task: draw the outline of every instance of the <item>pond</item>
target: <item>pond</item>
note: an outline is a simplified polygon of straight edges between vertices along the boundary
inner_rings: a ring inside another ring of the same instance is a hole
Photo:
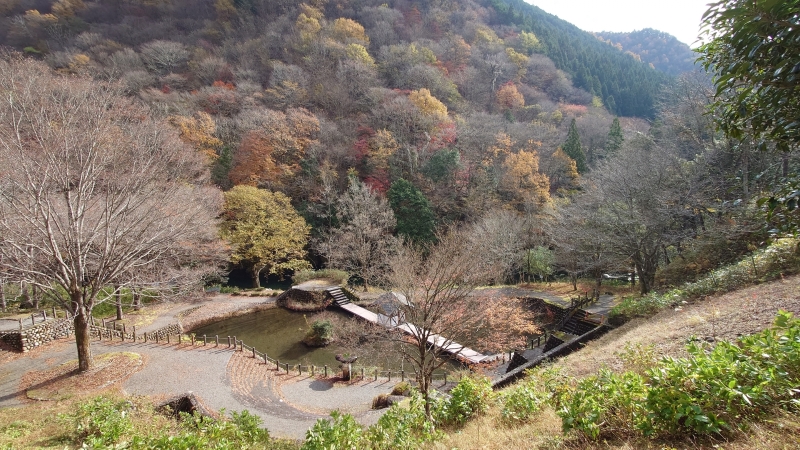
[[[340,365],[335,358],[336,353],[347,353],[347,349],[333,344],[327,347],[317,348],[306,346],[302,341],[312,322],[323,315],[327,319],[333,318],[334,328],[346,324],[351,329],[372,326],[333,308],[322,314],[296,312],[277,307],[236,317],[229,318],[192,330],[198,336],[206,335],[212,338],[217,334],[223,342],[227,336],[233,336],[282,363],[336,367]],[[409,363],[404,364],[395,344],[370,342],[353,352],[359,356],[356,367],[376,367],[395,370],[405,369],[410,372]],[[448,362],[441,370],[450,371],[460,367],[456,362]]]
[[[206,335],[210,336],[219,335],[221,339],[228,336],[235,336],[249,346],[255,347],[258,351],[266,353],[269,357],[283,362],[292,363],[311,364],[319,366],[327,365],[335,368],[339,363],[335,360],[336,348],[327,347],[315,348],[307,346],[302,343],[311,322],[313,314],[295,312],[277,307],[240,316],[230,318],[198,328],[192,331],[198,336]],[[346,317],[343,313],[339,315]]]

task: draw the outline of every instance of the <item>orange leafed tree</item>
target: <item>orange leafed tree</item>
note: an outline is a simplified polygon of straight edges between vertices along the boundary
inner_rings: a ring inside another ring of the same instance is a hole
[[[268,121],[263,128],[251,131],[244,136],[234,157],[230,178],[234,184],[245,184],[279,190],[285,189],[300,170],[300,164],[309,148],[316,143],[320,128],[318,119],[311,113],[304,109],[290,109],[285,113],[274,111],[270,112]]]
[[[512,110],[522,108],[524,105],[524,98],[513,82],[508,82],[500,87],[496,94],[496,101],[501,110]]]
[[[197,112],[193,117],[179,116],[171,116],[168,121],[179,130],[181,140],[189,144],[203,155],[205,156],[208,162],[213,162],[218,156],[218,151],[222,146],[222,141],[213,135],[216,130],[216,125],[212,117],[208,114],[204,112]]]

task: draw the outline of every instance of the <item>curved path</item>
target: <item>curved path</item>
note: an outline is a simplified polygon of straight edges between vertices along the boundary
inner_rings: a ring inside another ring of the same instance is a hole
[[[214,410],[239,411],[246,409],[262,418],[264,425],[273,436],[302,439],[307,429],[334,409],[352,413],[363,424],[375,423],[382,412],[370,410],[371,400],[378,394],[388,392],[394,384],[383,381],[354,383],[347,385],[305,375],[287,374],[241,353],[235,353],[224,345],[191,346],[187,341],[180,345],[149,342],[92,341],[92,349],[95,357],[105,353],[122,351],[138,353],[143,356],[144,362],[140,369],[119,384],[122,390],[129,394],[150,396],[157,400],[192,391]],[[58,340],[48,345],[23,354],[0,351],[0,407],[21,405],[29,401],[20,387],[20,380],[25,373],[51,369],[76,358],[74,337]],[[250,307],[265,299],[235,298],[229,299],[214,298],[215,302],[205,301],[199,304],[177,304],[146,328],[153,329],[176,321],[180,314],[202,305],[201,309],[192,312],[189,317],[199,321],[207,314],[202,311],[206,305],[217,312]]]

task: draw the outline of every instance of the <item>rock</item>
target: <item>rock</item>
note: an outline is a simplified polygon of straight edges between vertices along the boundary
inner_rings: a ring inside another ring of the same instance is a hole
[[[188,414],[198,414],[202,416],[214,418],[217,414],[210,409],[204,406],[200,397],[190,391],[188,392],[171,398],[157,405],[156,409],[177,419],[180,419],[180,413],[184,412]]]

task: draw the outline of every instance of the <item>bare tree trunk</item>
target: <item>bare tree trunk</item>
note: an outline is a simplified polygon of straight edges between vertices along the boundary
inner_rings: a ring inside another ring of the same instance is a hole
[[[133,309],[138,312],[141,308],[141,296],[137,288],[132,288],[132,294],[133,298],[132,303]]]
[[[251,284],[253,288],[259,288],[261,287],[260,282],[260,272],[261,272],[260,268],[255,267],[251,269]]]
[[[40,306],[41,292],[37,286],[35,285],[30,285],[30,296],[33,308],[33,309],[38,310]]]
[[[115,286],[116,311],[116,320],[122,320],[123,318],[122,301],[121,289],[119,286]]]
[[[7,307],[6,294],[5,287],[5,283],[0,282],[0,307],[2,307],[2,311],[6,313]]]
[[[93,358],[90,345],[90,330],[89,328],[91,319],[90,312],[85,307],[83,303],[83,299],[81,291],[71,293],[71,298],[73,303],[76,307],[75,315],[73,321],[78,357],[78,368],[79,372],[85,372],[89,370],[93,367]]]

